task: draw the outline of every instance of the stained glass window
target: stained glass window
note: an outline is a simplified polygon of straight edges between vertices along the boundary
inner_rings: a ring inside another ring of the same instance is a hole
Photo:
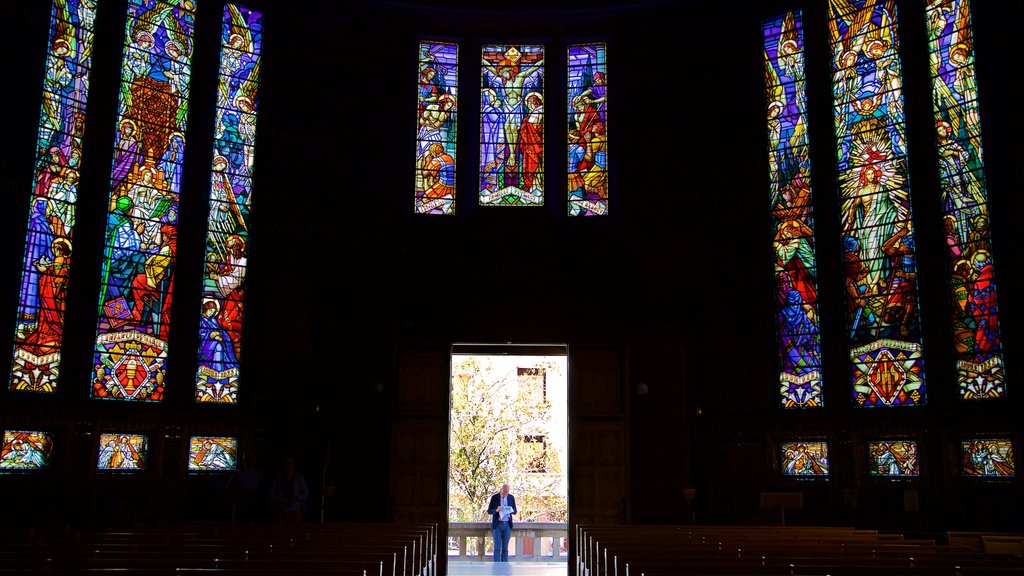
[[[481,205],[542,205],[544,200],[544,83],[544,47],[535,45],[485,45],[482,50],[481,96],[480,201]]]
[[[961,462],[964,475],[975,477],[992,477],[1011,478],[1015,476],[1015,465],[1012,442],[1009,438],[981,438],[961,441]]]
[[[781,407],[789,408],[823,406],[819,322],[817,294],[817,270],[810,179],[811,171],[808,141],[802,12],[792,11],[767,20],[763,24],[766,106],[772,223],[774,237],[777,338],[780,361],[779,385]]]
[[[127,471],[145,470],[148,460],[148,437],[140,434],[104,433],[100,435],[97,465],[99,470]]]
[[[0,451],[0,472],[23,471],[42,469],[50,466],[53,443],[53,439],[50,433],[38,431],[28,431],[6,430],[3,434],[3,442]]]
[[[781,472],[784,476],[801,477],[827,477],[829,472],[828,448],[827,443],[822,441],[801,441],[784,442],[780,444]]]
[[[194,15],[191,2],[167,4],[156,0],[129,0],[124,55],[122,66],[115,147],[112,166],[93,368],[92,397],[156,402],[163,399],[177,241],[178,208],[185,144]]]
[[[893,439],[868,442],[869,473],[871,476],[890,477],[915,477],[920,475],[920,466],[918,458],[917,442],[910,440]]]
[[[21,279],[11,376],[8,384],[12,390],[52,393],[56,391],[61,357],[67,284],[70,269],[80,168],[81,152],[90,75],[96,0],[55,0],[52,7],[39,127],[36,144],[36,159]]]
[[[190,440],[190,446],[188,467],[189,471],[226,471],[235,470],[237,466],[238,441],[234,437],[192,436]]]
[[[953,313],[954,343],[959,394],[964,399],[996,398],[1006,396],[989,223],[986,184],[984,173],[977,83],[975,78],[972,28],[968,0],[931,0],[927,7],[933,98],[942,202]]]
[[[842,258],[847,306],[847,330],[853,397],[858,406],[902,406],[923,404],[926,398],[917,289],[916,253],[908,177],[905,126],[895,0],[829,0],[835,128],[837,139],[837,172],[841,203]]]
[[[458,90],[458,45],[426,41],[420,43],[418,68],[416,177],[414,208],[417,213],[430,214],[453,214],[455,206],[456,146]]]
[[[221,30],[221,50],[205,256],[205,264],[196,385],[196,400],[203,402],[237,402],[248,248],[248,226],[253,175],[262,35],[262,14],[235,4],[226,4]]]
[[[569,46],[568,51],[567,80],[568,130],[568,211],[570,216],[604,215],[608,213],[607,154],[607,76],[606,45],[602,43]]]

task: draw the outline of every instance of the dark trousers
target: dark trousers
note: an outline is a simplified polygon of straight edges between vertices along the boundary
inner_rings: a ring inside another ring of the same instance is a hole
[[[511,527],[509,522],[499,522],[493,530],[494,554],[494,562],[508,562],[508,548],[511,535]]]

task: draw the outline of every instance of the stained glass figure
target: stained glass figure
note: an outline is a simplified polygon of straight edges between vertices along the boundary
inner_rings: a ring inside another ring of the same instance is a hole
[[[903,406],[924,404],[926,396],[917,289],[916,249],[907,168],[907,148],[895,0],[829,0],[832,54],[834,119],[837,141],[837,171],[841,202],[841,241],[847,310],[847,327],[853,398],[857,406]]]
[[[868,454],[870,466],[869,471],[870,476],[893,477],[916,477],[920,475],[920,467],[918,457],[917,443],[911,440],[894,439],[888,440],[873,441],[868,443]]]
[[[455,204],[456,151],[458,90],[458,45],[425,41],[419,44],[417,108],[417,141],[414,207],[415,213],[428,214],[454,214]]]
[[[535,45],[485,45],[482,50],[481,95],[480,205],[542,205],[544,200],[544,47]]]
[[[965,476],[980,477],[1011,478],[1015,476],[1015,465],[1012,442],[1009,438],[986,438],[961,441],[961,463],[963,472]]]
[[[568,212],[570,216],[606,215],[608,211],[607,107],[607,76],[606,45],[602,43],[569,46],[568,51],[567,79],[568,131]]]
[[[966,399],[1000,398],[1006,396],[995,277],[991,247],[987,193],[982,150],[978,90],[975,72],[970,6],[967,0],[929,0],[926,10],[928,25],[933,105],[939,157],[940,186],[944,216],[943,227],[946,239],[957,375],[960,397]]]
[[[140,434],[110,433],[103,433],[100,435],[97,465],[99,470],[123,471],[134,471],[143,470],[147,467],[148,457],[148,437]]]
[[[53,439],[51,433],[38,431],[28,431],[6,430],[3,434],[3,442],[0,451],[0,472],[36,470],[50,467],[53,445]]]
[[[202,308],[200,320],[196,400],[202,402],[235,403],[238,396],[249,230],[248,226],[253,180],[262,38],[262,14],[236,4],[226,4],[221,29],[221,49],[206,242]]]
[[[806,476],[815,477],[828,476],[829,471],[828,448],[827,443],[822,441],[806,441],[801,440],[780,443],[781,472],[785,476],[802,477]]]
[[[114,156],[112,166],[96,338],[93,361],[92,396],[96,398],[141,401],[163,400],[177,244],[178,220],[189,96],[189,82],[193,41],[194,3],[165,3],[158,0],[129,0],[124,58],[122,66]]]
[[[238,438],[229,437],[193,436],[190,440],[190,446],[188,467],[189,471],[226,471],[235,470],[237,466]]]
[[[91,65],[96,0],[55,0],[52,6],[41,111],[36,144],[34,182],[30,205],[14,341],[12,368],[9,384],[11,390],[51,393],[57,390],[64,330],[64,319],[68,277],[70,272],[81,157]]]
[[[791,11],[766,20],[763,24],[766,106],[771,208],[773,231],[777,338],[780,361],[779,383],[780,403],[785,409],[823,406],[816,256],[810,180],[811,171],[807,125],[806,89],[801,11]]]

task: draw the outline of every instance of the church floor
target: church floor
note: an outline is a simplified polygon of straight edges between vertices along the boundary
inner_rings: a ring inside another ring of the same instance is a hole
[[[468,561],[455,561],[449,560],[447,574],[451,576],[480,576],[497,575],[520,576],[567,576],[569,568],[567,562],[511,562],[495,563],[489,560],[484,562]]]

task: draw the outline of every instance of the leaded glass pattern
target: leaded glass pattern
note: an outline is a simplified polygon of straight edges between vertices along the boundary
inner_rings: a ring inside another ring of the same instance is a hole
[[[238,438],[230,437],[202,436],[192,436],[190,440],[190,446],[188,466],[189,471],[230,471],[237,469]]]
[[[868,442],[869,473],[871,476],[886,477],[915,477],[920,476],[920,467],[916,440],[890,439]]]
[[[414,209],[417,214],[453,214],[455,207],[456,160],[458,85],[458,45],[425,41],[420,43],[418,68],[416,162]]]
[[[205,256],[205,271],[199,335],[198,366],[196,377],[196,401],[234,404],[238,396],[244,305],[249,239],[249,220],[253,180],[262,37],[262,14],[235,4],[226,4],[221,30],[221,48]]]
[[[823,406],[816,256],[812,205],[811,170],[808,139],[802,15],[801,11],[791,11],[764,21],[763,28],[770,194],[773,233],[777,339],[780,362],[779,381],[780,405],[786,409]]]
[[[827,441],[807,441],[799,440],[780,443],[779,447],[782,475],[794,477],[827,477],[829,473],[829,458]]]
[[[542,205],[544,201],[544,47],[537,45],[485,45],[482,49],[481,94],[480,205]]]
[[[3,434],[2,448],[0,448],[0,472],[25,471],[44,469],[50,467],[53,444],[53,437],[49,432],[35,431],[5,430]]]
[[[155,0],[129,0],[124,55],[122,66],[114,155],[112,165],[96,339],[94,347],[92,397],[138,401],[159,401],[163,399],[177,241],[178,207],[181,188],[188,104],[194,15],[191,2],[169,4]]]
[[[147,467],[149,442],[148,436],[140,434],[114,433],[100,433],[97,467],[99,470],[120,471],[134,471],[143,470]]]
[[[80,171],[81,149],[84,133],[92,54],[96,0],[55,0],[52,6],[39,126],[36,143],[35,166],[21,278],[12,364],[9,386],[12,390],[52,393],[57,390],[64,330],[64,319]]]
[[[606,215],[608,211],[607,103],[607,78],[606,45],[602,43],[572,45],[568,49],[567,79],[568,149],[567,153],[568,211],[570,216]]]
[[[949,283],[953,313],[954,344],[959,395],[964,399],[1000,398],[1006,395],[995,278],[992,258],[986,183],[982,153],[981,131],[970,9],[968,0],[931,0],[926,9],[928,24],[933,105],[939,157],[938,161],[949,269]]]
[[[917,289],[916,253],[908,175],[902,83],[895,0],[829,0],[835,130],[837,138],[837,172],[841,203],[842,256],[847,306],[846,320],[853,398],[857,406],[903,406],[924,404],[926,395]]]
[[[1012,443],[1010,438],[977,438],[962,441],[960,453],[962,469],[964,476],[979,477],[1010,478],[1015,477],[1015,462]]]

